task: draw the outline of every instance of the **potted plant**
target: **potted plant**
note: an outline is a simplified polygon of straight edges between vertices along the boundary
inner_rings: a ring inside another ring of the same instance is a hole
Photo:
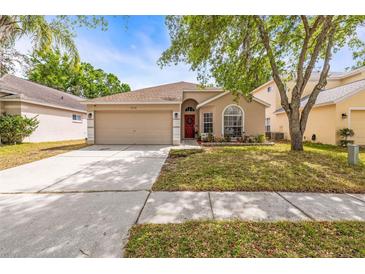
[[[352,129],[348,128],[343,128],[338,130],[338,134],[339,134],[341,138],[340,143],[341,146],[346,146],[350,143],[353,143],[353,140],[348,140],[348,138],[354,136],[354,131]]]

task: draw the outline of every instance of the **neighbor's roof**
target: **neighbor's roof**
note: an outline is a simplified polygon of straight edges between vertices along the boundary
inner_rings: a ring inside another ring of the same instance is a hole
[[[327,105],[331,104],[335,104],[343,100],[356,94],[361,91],[365,91],[365,79],[357,81],[348,84],[333,88],[321,91],[318,96],[316,101],[315,106]],[[301,109],[305,106],[308,101],[309,96],[306,96],[301,99]],[[276,109],[275,113],[279,113],[285,111],[281,108],[277,110]]]
[[[329,72],[327,81],[328,80],[341,80],[354,75],[362,73],[364,70],[365,72],[365,66],[362,66],[362,67],[349,71],[343,72],[339,72],[333,71]],[[259,91],[265,86],[275,81],[272,79],[271,79],[268,81],[256,88],[252,91],[250,92],[253,94]],[[318,81],[320,77],[321,72],[315,71],[314,73],[313,71],[310,77],[310,81]]]
[[[97,98],[90,100],[85,101],[86,104],[97,104],[99,103],[104,104],[133,103],[156,103],[158,104],[165,103],[169,104],[174,103],[180,103],[183,99],[183,92],[191,90],[191,91],[202,90],[213,90],[222,91],[218,88],[210,88],[203,89],[197,84],[186,82],[181,81],[181,82],[172,83],[136,90]]]
[[[0,91],[10,94],[5,96],[1,97],[2,100],[19,100],[28,101],[41,104],[69,109],[79,110],[83,112],[86,111],[86,107],[79,102],[84,99],[79,97],[51,88],[33,82],[28,80],[24,79],[11,75],[4,75],[0,80]]]

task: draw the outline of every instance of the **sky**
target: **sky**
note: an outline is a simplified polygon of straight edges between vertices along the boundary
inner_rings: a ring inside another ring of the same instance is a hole
[[[177,66],[173,65],[162,69],[157,65],[157,61],[164,50],[168,48],[170,44],[169,36],[165,25],[163,16],[135,16],[123,17],[118,16],[114,17],[107,17],[109,26],[107,31],[82,29],[78,30],[76,41],[80,54],[81,60],[86,61],[99,68],[117,75],[121,81],[128,83],[134,89],[157,85],[159,84],[184,81],[196,82],[196,74],[189,70],[189,65],[183,64]]]
[[[181,81],[198,82],[196,78],[196,73],[190,70],[187,64],[172,65],[162,69],[157,65],[157,61],[163,51],[169,47],[170,41],[168,31],[165,25],[165,20],[164,16],[106,16],[109,24],[108,30],[79,28],[77,31],[76,42],[79,52],[82,61],[91,63],[96,68],[101,68],[106,72],[116,74],[121,81],[129,84],[132,89],[137,89],[161,84]],[[331,63],[331,71],[344,71],[346,67],[353,65],[351,53],[347,47],[336,53]],[[26,42],[21,41],[17,47],[24,51],[27,47]],[[359,35],[365,39],[365,31],[361,30]]]

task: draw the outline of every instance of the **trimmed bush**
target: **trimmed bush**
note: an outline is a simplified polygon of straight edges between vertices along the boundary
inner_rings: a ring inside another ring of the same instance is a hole
[[[267,140],[266,139],[265,135],[261,134],[257,136],[257,142],[259,143],[263,143]]]
[[[39,122],[37,117],[30,118],[24,117],[20,115],[11,115],[6,113],[2,116],[0,116],[0,134],[1,142],[5,144],[11,144],[22,143],[23,139],[31,135],[35,131],[38,126]]]

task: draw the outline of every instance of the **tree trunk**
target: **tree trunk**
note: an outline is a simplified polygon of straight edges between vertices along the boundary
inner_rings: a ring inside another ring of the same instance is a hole
[[[300,116],[299,107],[295,106],[291,113],[288,116],[289,124],[289,128],[291,143],[291,150],[294,151],[303,151],[303,134],[301,129],[300,120]]]
[[[299,131],[295,131],[291,130],[290,132],[291,138],[291,150],[294,151],[303,151],[303,135],[299,129]]]

